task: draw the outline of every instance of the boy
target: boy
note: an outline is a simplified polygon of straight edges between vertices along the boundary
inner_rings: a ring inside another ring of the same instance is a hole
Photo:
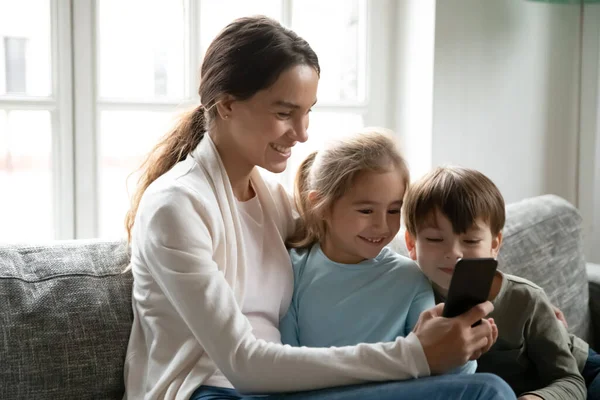
[[[580,371],[585,375],[591,371],[593,358],[586,363],[589,346],[579,338],[569,335],[563,325],[557,320],[552,306],[541,288],[525,279],[497,272],[488,299],[493,302],[495,309],[489,317],[494,319],[499,331],[498,340],[491,349],[478,360],[478,371],[494,373],[505,379],[521,400],[546,399],[586,399],[586,383]],[[478,171],[456,167],[443,167],[434,170],[412,185],[406,195],[403,210],[407,230],[405,235],[407,247],[411,258],[416,261],[431,281],[437,296],[442,301],[447,294],[456,261],[460,258],[496,257],[500,249],[505,218],[505,207],[503,197],[492,181]]]

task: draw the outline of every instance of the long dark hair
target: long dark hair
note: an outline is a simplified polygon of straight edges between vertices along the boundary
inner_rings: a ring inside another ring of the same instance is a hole
[[[313,67],[320,75],[320,68],[317,56],[308,43],[292,31],[284,27],[276,21],[263,16],[239,18],[225,27],[209,46],[202,64],[199,91],[201,105],[184,115],[177,124],[154,148],[149,154],[141,167],[142,173],[131,201],[131,207],[126,216],[125,225],[129,240],[139,204],[143,194],[150,184],[180,161],[186,158],[200,142],[212,120],[217,117],[215,105],[223,94],[228,94],[240,100],[246,100],[258,92],[272,85],[285,70],[298,65],[307,65]]]

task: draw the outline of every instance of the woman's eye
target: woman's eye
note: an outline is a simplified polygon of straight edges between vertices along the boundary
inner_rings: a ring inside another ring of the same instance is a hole
[[[372,210],[364,209],[362,210],[358,210],[359,213],[366,214],[371,214],[372,212]]]
[[[392,209],[394,210],[389,210],[388,213],[391,214],[399,214],[400,212],[400,210],[398,209]]]
[[[282,119],[286,119],[291,117],[291,113],[277,113],[277,116]]]

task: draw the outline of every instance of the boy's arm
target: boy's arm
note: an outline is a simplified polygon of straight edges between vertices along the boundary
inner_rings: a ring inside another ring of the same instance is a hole
[[[521,394],[521,396],[534,395],[546,400],[559,400],[563,399],[586,400],[587,392],[585,382],[578,369],[577,363],[569,348],[569,339],[568,334],[561,322],[557,320],[552,306],[544,293],[540,290],[536,296],[530,322],[525,331],[525,339],[527,343],[527,355],[534,364],[540,378],[547,385],[538,390]]]

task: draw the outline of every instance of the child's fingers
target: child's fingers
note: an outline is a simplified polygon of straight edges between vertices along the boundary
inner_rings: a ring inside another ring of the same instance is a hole
[[[466,326],[471,326],[477,322],[477,321],[481,320],[486,316],[493,311],[494,307],[490,301],[486,301],[475,306],[465,313],[457,317]]]
[[[493,318],[489,318],[488,320],[491,324],[492,328],[492,338],[493,343],[495,343],[498,337],[498,328]]]

